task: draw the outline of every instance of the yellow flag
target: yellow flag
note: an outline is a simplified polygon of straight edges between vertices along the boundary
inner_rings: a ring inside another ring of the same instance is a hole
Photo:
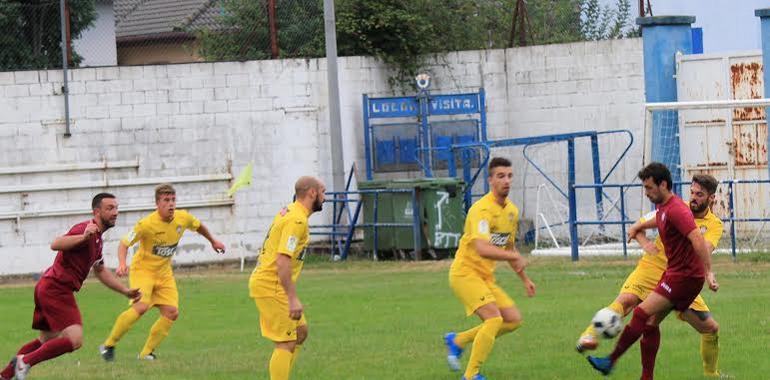
[[[232,197],[236,191],[242,187],[251,185],[252,176],[253,162],[250,162],[240,173],[227,193],[228,197]]]

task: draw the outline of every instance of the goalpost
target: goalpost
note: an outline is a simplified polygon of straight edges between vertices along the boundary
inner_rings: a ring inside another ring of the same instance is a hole
[[[751,99],[747,100],[704,101],[653,103],[645,104],[644,127],[642,137],[642,162],[637,163],[639,168],[654,160],[663,162],[671,169],[675,181],[680,181],[675,188],[683,199],[689,199],[689,181],[695,173],[713,174],[720,182],[712,211],[724,221],[724,232],[717,252],[738,253],[770,250],[770,234],[765,233],[770,229],[770,182],[768,174],[768,138],[765,108],[770,106],[770,99]],[[571,241],[568,235],[553,236],[553,229],[539,215],[544,212],[541,205],[535,222],[537,247],[533,253],[543,255],[568,255],[576,247],[580,255],[605,255],[642,254],[636,243],[623,245],[623,237],[628,225],[653,208],[635,178],[628,178],[600,188],[611,196],[604,199],[603,209],[607,211],[603,216],[579,214],[576,220],[570,220],[578,230],[578,239]],[[575,203],[584,205],[593,201],[589,194],[597,186],[589,181],[578,180]],[[562,215],[563,207],[551,205]],[[559,237],[566,244],[557,244]],[[625,229],[620,223],[625,220]]]

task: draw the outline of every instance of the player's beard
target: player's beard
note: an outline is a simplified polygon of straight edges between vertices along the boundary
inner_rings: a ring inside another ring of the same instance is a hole
[[[318,212],[322,211],[323,205],[323,201],[319,201],[319,200],[317,196],[313,203],[312,210],[314,212]]]
[[[694,214],[703,212],[704,211],[708,208],[708,203],[704,203],[701,205],[691,201],[689,205],[691,210]]]
[[[104,230],[114,227],[115,223],[114,221],[100,217],[101,223],[104,228]]]

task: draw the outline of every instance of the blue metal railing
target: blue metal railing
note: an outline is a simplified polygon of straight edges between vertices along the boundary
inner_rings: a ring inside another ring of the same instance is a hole
[[[311,235],[318,235],[329,236],[333,239],[344,237],[344,246],[340,246],[339,256],[341,260],[347,259],[356,228],[371,228],[373,235],[373,257],[376,261],[378,252],[379,228],[412,228],[414,248],[419,251],[421,244],[421,221],[417,196],[418,189],[382,189],[330,192],[324,193],[331,198],[325,201],[335,204],[340,203],[349,208],[348,203],[356,203],[355,211],[351,215],[349,224],[342,224],[340,219],[335,220],[333,224],[311,225],[310,228],[314,230],[323,230],[311,232]],[[412,223],[379,222],[379,196],[385,193],[411,193]],[[372,223],[358,223],[363,203],[362,195],[373,195]],[[357,195],[359,199],[350,199],[350,195]]]
[[[573,261],[578,260],[578,249],[579,241],[577,238],[577,226],[582,225],[620,225],[623,245],[623,255],[627,258],[626,225],[635,223],[635,220],[628,219],[626,215],[625,202],[625,192],[628,188],[641,187],[640,183],[614,184],[602,184],[576,184],[571,187],[572,200],[574,197],[574,190],[579,189],[583,189],[610,188],[615,188],[619,189],[620,195],[620,220],[582,220],[577,220],[576,202],[570,202],[570,217],[569,221],[571,234],[574,229],[576,235],[571,237],[571,253]],[[770,218],[740,218],[736,217],[735,194],[735,186],[742,184],[770,184],[770,180],[748,180],[734,179],[730,180],[721,180],[720,184],[728,186],[728,203],[729,215],[720,219],[724,222],[730,223],[730,233],[731,255],[733,260],[737,259],[737,241],[735,227],[736,222],[770,222]],[[679,181],[674,183],[675,186],[689,185],[693,182],[687,181]]]

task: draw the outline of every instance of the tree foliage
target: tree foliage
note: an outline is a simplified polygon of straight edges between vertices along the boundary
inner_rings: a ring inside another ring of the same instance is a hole
[[[409,82],[421,70],[430,54],[452,51],[504,48],[509,46],[516,0],[335,0],[338,53],[342,56],[361,55],[376,57],[393,69],[391,84]],[[547,44],[626,37],[635,31],[630,25],[630,0],[617,0],[616,7],[602,6],[598,0],[530,0],[526,2],[528,15],[527,44]],[[266,0],[223,0],[220,27],[199,32],[202,55],[208,59],[226,60],[266,59],[270,57],[269,32],[267,20]],[[323,0],[276,0],[278,35],[281,57],[324,57]]]
[[[58,0],[39,0],[11,1],[7,0],[0,2],[0,32],[0,71],[54,68],[60,68],[62,64],[60,5]],[[77,39],[85,29],[91,25],[96,18],[95,0],[68,0],[70,15],[70,31],[71,39]],[[73,51],[72,57],[73,63],[76,67],[82,59],[77,53]]]

